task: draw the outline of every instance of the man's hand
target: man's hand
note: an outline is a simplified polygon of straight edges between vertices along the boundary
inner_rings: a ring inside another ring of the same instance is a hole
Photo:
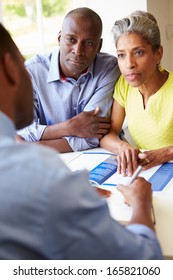
[[[152,196],[151,183],[150,183],[143,178],[142,177],[138,177],[133,183],[127,186],[123,185],[118,185],[117,188],[123,195],[126,203],[129,205],[133,206],[141,202],[141,201],[146,203],[147,204],[148,202],[151,206],[152,200]]]
[[[71,135],[80,137],[85,138],[96,138],[101,139],[104,135],[108,133],[110,128],[110,118],[106,117],[99,117],[98,115],[100,111],[99,107],[98,107],[94,110],[90,111],[86,112],[87,111],[82,112],[74,117],[70,120],[70,125]]]
[[[16,142],[20,143],[21,142],[22,142],[26,140],[19,135],[17,133],[15,137],[16,138]]]
[[[129,224],[142,224],[147,226],[154,230],[154,227],[152,219],[152,194],[151,183],[147,182],[144,178],[138,177],[133,183],[127,186],[123,185],[121,185],[117,186],[117,188],[123,195],[126,203],[132,207],[132,216],[130,221]]]

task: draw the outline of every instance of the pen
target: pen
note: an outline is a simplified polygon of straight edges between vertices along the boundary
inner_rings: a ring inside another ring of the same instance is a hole
[[[134,181],[138,176],[139,174],[142,170],[142,166],[139,165],[135,171],[132,176],[127,183],[127,185],[129,185],[134,182]]]
[[[139,165],[137,169],[135,171],[130,179],[127,184],[128,185],[132,184],[136,178],[137,178],[139,174],[142,170],[142,166]],[[155,215],[153,204],[152,203],[151,207],[153,222],[154,226],[156,224],[156,220]]]

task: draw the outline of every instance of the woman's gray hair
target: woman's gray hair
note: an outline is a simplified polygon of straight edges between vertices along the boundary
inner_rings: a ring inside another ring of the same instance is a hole
[[[137,33],[142,36],[142,38],[147,41],[146,42],[152,46],[153,51],[157,50],[161,45],[160,32],[157,22],[153,15],[149,13],[141,11],[135,11],[128,16],[120,20],[115,21],[112,31],[115,43],[116,48],[117,47],[117,43],[119,38],[124,34],[133,33]]]

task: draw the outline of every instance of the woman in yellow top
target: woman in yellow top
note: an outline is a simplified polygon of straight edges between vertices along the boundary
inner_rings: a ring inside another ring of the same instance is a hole
[[[155,18],[149,13],[140,11],[136,11],[129,16],[121,20],[116,21],[113,27],[113,32],[117,54],[119,67],[122,74],[116,84],[114,94],[114,100],[111,119],[112,129],[100,142],[101,147],[105,148],[113,152],[118,152],[118,172],[122,174],[131,176],[134,171],[137,167],[139,163],[146,169],[163,163],[173,159],[173,73],[166,71],[159,66],[163,54],[163,50],[160,41],[160,32]],[[121,140],[118,136],[122,128],[126,116],[128,128],[131,136],[137,148],[132,147],[129,143]],[[141,150],[145,150],[142,154]]]

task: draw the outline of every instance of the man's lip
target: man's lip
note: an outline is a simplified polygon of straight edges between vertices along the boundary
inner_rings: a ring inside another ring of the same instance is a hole
[[[83,60],[79,60],[69,59],[69,60],[72,64],[79,65],[84,64],[84,61]]]

